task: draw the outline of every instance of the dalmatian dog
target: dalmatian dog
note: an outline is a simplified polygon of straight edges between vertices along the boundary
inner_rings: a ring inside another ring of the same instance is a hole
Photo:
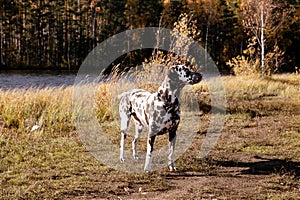
[[[140,89],[135,89],[125,92],[118,96],[121,99],[119,105],[119,110],[121,121],[120,162],[124,162],[124,149],[126,136],[130,120],[132,118],[135,124],[136,133],[132,142],[133,158],[138,160],[138,155],[136,145],[139,137],[144,127],[148,127],[148,135],[147,150],[144,169],[145,172],[151,172],[152,155],[155,138],[157,135],[161,135],[167,133],[169,134],[169,149],[168,164],[170,171],[176,171],[177,169],[174,162],[174,151],[176,139],[176,133],[180,120],[180,107],[178,98],[181,90],[186,84],[195,84],[200,82],[203,76],[199,73],[190,71],[188,67],[183,65],[175,65],[168,70],[167,75],[157,91],[153,93]]]

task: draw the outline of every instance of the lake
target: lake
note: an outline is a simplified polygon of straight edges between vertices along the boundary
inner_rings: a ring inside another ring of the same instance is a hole
[[[0,71],[0,89],[6,90],[13,89],[29,88],[33,87],[35,88],[58,87],[65,87],[73,85],[76,77],[76,73],[62,72],[42,71],[44,72],[30,71]]]

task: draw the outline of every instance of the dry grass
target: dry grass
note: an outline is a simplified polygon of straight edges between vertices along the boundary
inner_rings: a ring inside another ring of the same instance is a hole
[[[300,79],[298,75],[292,74],[285,74],[281,75],[274,75],[271,77],[261,78],[263,77],[242,77],[244,76],[238,77],[224,77],[223,80],[225,84],[226,93],[229,98],[254,98],[272,96],[276,96],[280,98],[287,98],[295,100],[299,98],[300,86]]]
[[[0,199],[57,199],[73,198],[77,196],[84,198],[115,198],[137,193],[141,187],[143,192],[162,194],[158,191],[167,191],[171,193],[175,188],[171,185],[181,178],[163,171],[152,174],[129,174],[113,170],[99,162],[89,154],[77,136],[75,129],[72,105],[73,87],[59,88],[35,89],[0,91],[0,189]],[[197,155],[204,135],[196,135],[196,139],[190,149],[178,159],[177,163],[184,173],[200,173],[203,178],[209,176],[211,181],[198,182],[194,185],[184,184],[183,192],[173,198],[186,198],[190,199],[198,197],[224,199],[236,198],[253,199],[295,199],[300,196],[299,172],[300,136],[300,128],[299,76],[287,74],[288,75],[275,75],[271,78],[266,79],[258,77],[222,77],[227,96],[228,108],[227,120],[222,135],[217,146],[206,159],[198,160]],[[95,100],[98,120],[106,126],[108,134],[113,135],[112,139],[118,141],[118,128],[113,125],[116,118],[116,102],[115,94],[126,90],[136,85],[121,83],[100,84],[97,90]],[[193,87],[198,94],[200,106],[209,103],[209,96],[205,96],[207,88],[204,82]],[[200,133],[205,133],[209,119],[209,110],[201,115]],[[246,190],[240,181],[249,180]],[[233,186],[228,188],[228,181],[232,181]],[[38,125],[37,130],[32,131],[33,125]],[[265,159],[256,160],[257,156]],[[206,186],[200,187],[203,182]],[[243,174],[237,176],[238,172]]]
[[[28,89],[20,89],[5,91],[0,91],[0,112],[2,127],[2,132],[9,132],[12,134],[28,135],[33,134],[31,130],[36,124],[39,128],[33,133],[43,136],[45,135],[58,136],[74,131],[72,109],[72,99],[73,91],[71,87],[67,88],[57,88],[35,89],[34,88]]]

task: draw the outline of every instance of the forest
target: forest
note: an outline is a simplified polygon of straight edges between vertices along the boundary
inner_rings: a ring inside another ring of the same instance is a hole
[[[232,67],[246,63],[250,65],[259,65],[265,73],[292,72],[297,71],[300,64],[300,59],[297,53],[300,47],[300,0],[294,0],[153,0],[79,0],[75,1],[67,0],[0,0],[0,69],[54,69],[77,70],[89,52],[100,43],[111,36],[126,30],[147,27],[161,27],[173,29],[174,24],[182,13],[186,13],[190,21],[194,23],[197,33],[193,38],[201,43],[209,53],[219,68],[224,73],[233,73]],[[142,58],[131,57],[130,64],[137,64],[148,56],[144,53]],[[124,65],[129,64],[125,61]]]

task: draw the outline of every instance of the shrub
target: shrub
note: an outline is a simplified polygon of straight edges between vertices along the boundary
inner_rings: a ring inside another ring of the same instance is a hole
[[[256,37],[252,37],[252,38],[248,40],[248,42],[247,49],[243,51],[244,55],[239,55],[226,63],[232,69],[234,74],[237,75],[258,75],[262,73],[260,55],[259,56],[260,52],[256,49],[258,49]],[[275,45],[272,51],[269,51],[265,56],[265,60],[264,58],[265,63],[266,75],[270,76],[274,73],[278,71],[280,63],[283,59],[284,52],[277,46],[279,45]]]
[[[244,55],[239,55],[226,63],[232,69],[234,74],[238,76],[241,75],[256,75],[261,74],[260,61],[257,55],[256,46],[257,45],[256,38],[254,37],[248,40],[248,42],[247,49],[243,51]]]

